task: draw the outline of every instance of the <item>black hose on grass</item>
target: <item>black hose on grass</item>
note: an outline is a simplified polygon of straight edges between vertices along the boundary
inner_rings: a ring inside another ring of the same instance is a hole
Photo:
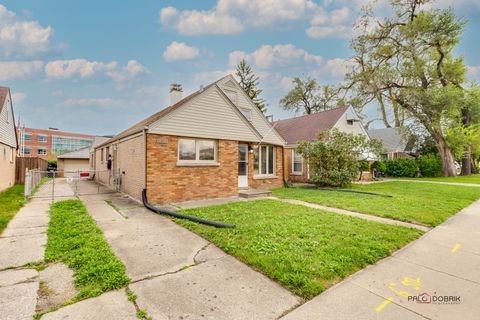
[[[369,195],[378,196],[390,198],[394,197],[391,195],[377,193],[371,192],[362,191],[352,190],[337,189],[327,188],[323,188],[322,188],[313,187],[308,189],[311,189],[329,191],[341,192],[352,193],[364,194]]]
[[[148,201],[146,193],[146,189],[142,189],[142,200],[145,207],[150,210],[158,214],[163,214],[171,216],[177,218],[184,219],[203,224],[216,227],[217,228],[234,228],[237,226],[230,224],[226,224],[218,222],[202,219],[197,217],[180,214],[175,212],[163,209],[157,208],[148,203]]]

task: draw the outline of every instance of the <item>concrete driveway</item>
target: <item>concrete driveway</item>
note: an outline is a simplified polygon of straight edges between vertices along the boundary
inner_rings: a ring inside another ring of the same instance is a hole
[[[289,310],[300,304],[300,299],[276,283],[220,250],[202,238],[178,225],[166,218],[153,213],[125,198],[117,196],[111,198],[112,206],[106,203],[107,195],[80,196],[91,214],[103,230],[106,238],[119,258],[125,263],[128,276],[133,280],[128,287],[138,295],[137,302],[139,308],[144,309],[155,319],[276,319]]]

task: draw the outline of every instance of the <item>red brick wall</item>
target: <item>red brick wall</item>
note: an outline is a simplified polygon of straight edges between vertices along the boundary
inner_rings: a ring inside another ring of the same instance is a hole
[[[164,203],[213,198],[235,196],[238,192],[238,141],[218,140],[218,152],[217,159],[220,166],[177,166],[177,137],[164,135],[147,134],[147,187],[149,202],[157,204]]]

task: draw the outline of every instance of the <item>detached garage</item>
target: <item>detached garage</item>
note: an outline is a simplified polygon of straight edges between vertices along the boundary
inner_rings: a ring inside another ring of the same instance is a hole
[[[58,176],[62,177],[66,177],[73,176],[77,170],[88,172],[90,170],[89,161],[90,151],[90,147],[87,147],[58,156],[57,166]]]

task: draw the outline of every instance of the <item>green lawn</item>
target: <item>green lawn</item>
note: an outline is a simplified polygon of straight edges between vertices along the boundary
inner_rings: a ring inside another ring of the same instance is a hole
[[[438,225],[480,197],[480,188],[454,186],[435,184],[394,181],[365,185],[353,185],[350,189],[391,195],[394,197],[390,198],[354,193],[349,193],[301,188],[282,188],[273,190],[273,194],[278,197],[302,200],[308,202],[389,218],[410,222],[414,222],[432,226]]]
[[[0,235],[7,226],[9,222],[24,204],[25,203],[24,194],[24,186],[19,184],[0,192]]]
[[[67,200],[54,203],[50,209],[50,220],[48,230],[48,238],[45,255],[46,262],[62,261],[74,271],[75,285],[79,291],[76,300],[80,300],[98,295],[106,291],[121,288],[128,284],[129,280],[125,273],[125,268],[123,264],[114,254],[103,236],[102,232],[88,213],[84,205],[78,200]]]
[[[422,234],[419,230],[373,222],[366,220],[272,200],[259,200],[248,202],[238,202],[204,208],[188,209],[181,212],[202,218],[236,224],[235,229],[219,229],[179,219],[175,221],[209,240],[228,253],[233,255],[281,284],[303,298],[310,299],[347,276],[387,256]]]
[[[465,183],[476,184],[480,184],[480,174],[473,174],[475,175],[467,176],[446,177],[426,178],[428,177],[422,178],[399,178],[402,179],[416,180],[431,181],[446,182]]]

